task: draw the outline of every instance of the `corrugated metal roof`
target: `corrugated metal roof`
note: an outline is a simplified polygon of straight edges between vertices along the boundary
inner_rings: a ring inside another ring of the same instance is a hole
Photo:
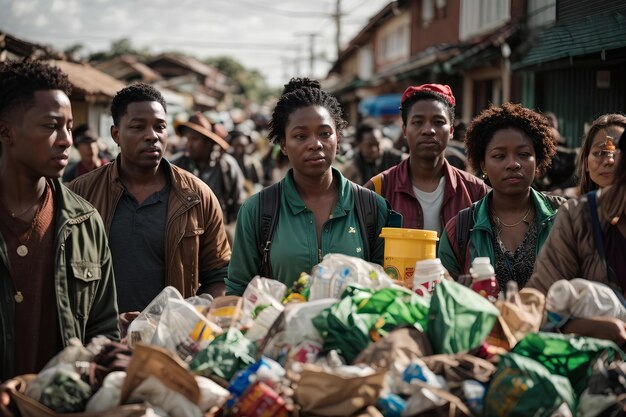
[[[567,25],[558,25],[546,30],[540,34],[535,45],[521,61],[512,66],[514,70],[529,66],[564,58],[578,56],[601,51],[620,48],[626,46],[626,18],[623,14],[617,13],[616,14],[591,16],[581,21]]]
[[[48,64],[58,67],[68,75],[68,77],[74,88],[79,90],[87,96],[105,96],[111,98],[121,89],[125,87],[125,84],[105,73],[95,68],[88,64],[75,63],[64,61],[50,60]]]

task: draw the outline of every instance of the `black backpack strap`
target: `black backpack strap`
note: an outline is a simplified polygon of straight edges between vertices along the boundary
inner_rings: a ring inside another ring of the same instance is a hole
[[[279,212],[281,191],[281,184],[278,182],[261,190],[259,194],[259,214],[260,214],[258,247],[262,257],[261,266],[261,273],[263,277],[272,278],[271,266],[269,260],[269,252],[273,233],[279,216]]]
[[[370,261],[371,250],[375,245],[378,238],[377,230],[378,220],[378,207],[376,201],[376,193],[355,183],[351,183],[354,197],[354,204],[356,209],[361,235],[364,245],[364,260]]]
[[[459,259],[460,263],[459,267],[464,271],[466,260],[466,250],[469,240],[470,230],[472,229],[474,221],[473,214],[475,204],[474,202],[471,206],[463,209],[457,214],[456,225],[456,235],[457,245],[459,252]]]

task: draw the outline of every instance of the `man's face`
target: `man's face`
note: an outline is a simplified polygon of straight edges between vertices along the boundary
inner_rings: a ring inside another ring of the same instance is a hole
[[[98,158],[99,150],[98,143],[95,141],[87,141],[77,145],[77,149],[80,155],[82,161],[88,163],[93,161]]]
[[[3,160],[9,160],[13,167],[15,175],[24,175],[36,180],[42,177],[58,178],[68,162],[69,149],[72,144],[72,137],[71,132],[73,121],[70,101],[66,94],[59,90],[42,90],[34,92],[34,102],[26,106],[9,111],[0,121],[0,136],[3,146]]]
[[[119,126],[111,126],[111,137],[119,145],[123,163],[141,169],[153,169],[158,167],[167,145],[166,113],[162,105],[155,101],[132,102],[127,106],[126,113],[120,118]]]
[[[380,143],[383,139],[382,133],[380,129],[375,129],[370,132],[364,133],[359,146],[359,149],[363,158],[366,162],[371,163],[375,162],[381,155]]]
[[[185,128],[184,133],[186,140],[185,150],[190,158],[197,163],[202,163],[207,162],[210,158],[212,150],[215,144],[212,140],[190,128]]]
[[[402,126],[403,132],[407,140],[411,157],[422,159],[432,159],[442,156],[452,136],[454,129],[451,123],[446,106],[441,101],[428,99],[415,102],[409,112],[407,118],[407,124]]]

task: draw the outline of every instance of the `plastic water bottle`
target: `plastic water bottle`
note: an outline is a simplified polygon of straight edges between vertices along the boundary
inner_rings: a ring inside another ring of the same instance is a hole
[[[488,257],[478,257],[473,260],[470,272],[472,279],[471,289],[478,293],[493,303],[497,300],[500,290],[498,282],[495,276],[495,271]]]

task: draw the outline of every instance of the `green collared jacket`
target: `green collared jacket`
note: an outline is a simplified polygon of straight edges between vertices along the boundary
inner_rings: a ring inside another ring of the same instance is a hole
[[[94,336],[103,335],[113,340],[119,340],[118,312],[112,262],[105,230],[100,216],[91,205],[68,189],[57,180],[52,180],[55,212],[54,226],[55,232],[54,275],[58,318],[63,346],[67,346],[70,338],[75,337],[86,343]],[[15,304],[7,250],[4,239],[0,233],[0,353],[2,359],[0,363],[0,381],[13,376],[15,351],[20,346],[15,346]]]
[[[465,265],[459,265],[459,250],[456,237],[456,224],[458,216],[454,217],[447,223],[439,244],[438,255],[443,265],[453,277],[457,278],[460,274],[468,274],[471,260],[477,257],[489,257],[492,265],[495,265],[495,251],[493,245],[493,230],[490,222],[488,201],[491,197],[492,190],[487,195],[477,202],[473,212],[474,223],[466,249],[465,260]],[[556,213],[556,207],[566,201],[562,197],[545,195],[531,188],[531,197],[534,201],[538,226],[538,232],[535,250],[535,254],[538,254],[549,234],[553,224]]]
[[[290,287],[302,272],[310,273],[313,266],[320,262],[320,257],[330,253],[338,253],[363,258],[363,245],[351,184],[339,171],[333,168],[333,176],[339,179],[339,199],[330,217],[323,226],[321,238],[321,253],[318,248],[315,219],[313,212],[306,207],[295,186],[292,169],[281,181],[282,187],[279,216],[273,235],[269,259],[274,277]],[[252,278],[261,274],[261,254],[257,245],[259,231],[259,193],[251,197],[242,205],[238,216],[232,255],[226,282],[227,295],[241,295]],[[377,235],[387,223],[388,211],[385,200],[377,194],[376,199],[378,206],[378,220]],[[377,243],[371,250],[370,262],[382,264],[384,253],[384,241],[380,237]]]

